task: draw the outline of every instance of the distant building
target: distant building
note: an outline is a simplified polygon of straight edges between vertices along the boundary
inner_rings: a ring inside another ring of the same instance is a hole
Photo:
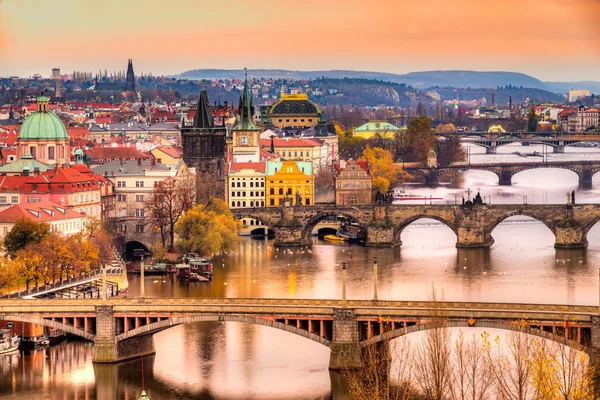
[[[234,163],[229,163],[228,176],[228,200],[230,209],[241,208],[252,208],[265,207],[265,195],[266,191],[265,182],[265,176],[266,162],[250,162]]]
[[[370,139],[376,137],[391,139],[395,138],[395,134],[401,132],[401,129],[385,121],[372,120],[354,129],[351,136],[366,139]]]
[[[353,204],[360,205],[371,204],[371,198],[372,194],[371,185],[371,177],[367,161],[363,160],[358,161],[352,160],[346,162],[342,160],[336,167],[335,190],[335,197],[336,205],[344,205]]]
[[[108,91],[135,92],[135,77],[133,69],[132,60],[128,59],[128,65],[126,75],[126,80],[124,83],[120,81],[106,82],[102,81],[98,81],[99,77],[96,77],[94,88],[97,91]]]
[[[44,202],[12,205],[0,213],[0,239],[12,230],[17,220],[25,218],[38,222],[46,223],[50,226],[50,230],[68,236],[81,232],[85,228],[84,215],[62,205],[47,201]]]
[[[266,192],[267,207],[278,207],[283,205],[286,197],[290,198],[295,206],[297,203],[297,196],[298,194],[302,205],[314,205],[314,187],[313,164],[309,162],[295,161],[285,161],[281,162],[266,162]]]
[[[582,106],[577,109],[571,109],[563,110],[558,116],[557,122],[563,132],[585,132],[599,129],[600,122],[599,111],[597,108],[586,108]]]
[[[569,90],[568,95],[569,102],[573,102],[579,99],[577,98],[590,96],[590,91],[588,90],[580,89],[574,90]]]
[[[316,126],[321,121],[322,115],[321,111],[315,103],[309,100],[306,94],[281,94],[280,99],[273,104],[269,109],[267,113],[268,117],[268,123],[279,128],[306,128]]]

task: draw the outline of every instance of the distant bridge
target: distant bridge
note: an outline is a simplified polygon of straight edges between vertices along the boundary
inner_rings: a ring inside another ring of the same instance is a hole
[[[275,236],[274,246],[299,246],[312,244],[311,233],[319,222],[331,216],[343,216],[364,230],[367,246],[401,246],[401,235],[404,229],[413,222],[422,218],[434,219],[448,226],[457,236],[456,246],[464,248],[487,247],[494,243],[491,233],[497,225],[509,217],[518,216],[527,216],[542,222],[555,235],[555,248],[583,248],[588,245],[587,236],[589,231],[600,219],[600,205],[595,204],[559,205],[531,205],[517,204],[495,205],[384,205],[339,206],[322,204],[317,206],[275,207],[236,209],[230,210],[237,219],[252,218],[272,230]]]
[[[440,326],[439,321],[443,319],[448,327],[476,327],[515,330],[563,343],[586,352],[595,360],[599,360],[597,350],[600,345],[600,319],[597,306],[580,306],[500,303],[351,300],[200,298],[146,298],[142,299],[18,300],[0,300],[0,320],[18,321],[38,324],[58,329],[94,342],[93,361],[97,363],[113,363],[154,353],[153,334],[184,323],[204,321],[237,322],[261,325],[286,331],[316,342],[331,349],[330,369],[360,367],[359,348],[418,331],[428,330]],[[525,320],[525,324],[513,324]]]
[[[593,176],[600,171],[600,161],[559,161],[555,162],[533,162],[489,163],[455,163],[445,167],[409,167],[404,169],[413,176],[422,176],[426,182],[430,184],[439,182],[439,177],[445,175],[454,175],[460,172],[471,170],[482,170],[495,173],[499,179],[499,185],[512,185],[512,177],[518,173],[526,170],[535,169],[562,169],[569,170],[576,173],[579,179],[579,184],[584,188],[591,188]]]

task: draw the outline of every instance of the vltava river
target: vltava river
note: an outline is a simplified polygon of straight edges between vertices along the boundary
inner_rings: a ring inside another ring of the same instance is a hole
[[[276,250],[270,241],[243,238],[236,252],[214,259],[215,275],[212,283],[180,284],[172,278],[146,277],[147,296],[226,297],[340,298],[341,263],[348,265],[348,297],[368,299],[372,296],[372,260],[375,255],[379,260],[379,297],[383,299],[426,300],[433,284],[446,300],[597,304],[598,300],[598,268],[600,264],[600,226],[594,227],[588,237],[590,245],[587,250],[554,250],[554,236],[543,224],[524,217],[512,217],[493,230],[494,244],[490,249],[456,249],[454,232],[433,220],[418,220],[403,231],[401,249],[373,249],[342,244],[331,244],[315,239],[312,247]],[[197,323],[178,326],[155,335],[156,356],[143,359],[144,386],[152,400],[165,399],[348,399],[342,379],[328,371],[329,350],[309,340],[272,328],[234,323]],[[91,362],[91,345],[82,341],[70,341],[46,350],[0,357],[0,399],[138,399],[142,386],[142,361],[138,360],[114,366],[94,366]],[[565,203],[567,192],[576,191],[577,202],[599,202],[600,174],[594,181],[594,189],[579,190],[576,175],[570,171],[537,169],[515,175],[512,187],[499,187],[495,174],[475,171],[461,174],[455,183],[432,188],[407,184],[406,192],[444,198],[440,203],[453,203],[467,188],[478,189],[494,203],[521,203],[525,194],[529,203]],[[541,146],[511,146],[500,147],[498,155],[485,155],[475,146],[471,151],[471,162],[523,160],[510,152],[541,152]],[[548,156],[600,159],[600,154],[594,149],[567,149],[573,153]],[[130,296],[137,296],[140,278],[130,278]]]

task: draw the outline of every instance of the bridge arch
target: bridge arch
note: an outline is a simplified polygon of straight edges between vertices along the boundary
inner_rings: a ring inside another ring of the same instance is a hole
[[[394,239],[395,243],[401,243],[401,235],[405,228],[414,222],[421,219],[432,219],[442,223],[449,228],[457,235],[456,227],[454,223],[440,216],[435,215],[423,214],[418,214],[403,220],[396,224],[396,228],[394,230]]]
[[[41,317],[37,317],[25,315],[20,315],[0,314],[0,320],[22,322],[36,324],[55,329],[59,329],[67,333],[75,335],[94,342],[95,335],[87,332],[82,329],[76,328],[73,326],[65,324],[55,321]]]
[[[260,217],[262,216],[257,215],[250,210],[246,211],[244,211],[237,209],[239,210],[233,210],[235,211],[233,215],[235,219],[240,221],[245,218],[257,220],[259,222],[263,225],[268,227],[268,229],[274,232],[275,230],[273,224],[266,218]]]
[[[340,216],[342,216],[352,223],[358,224],[362,230],[366,233],[366,226],[362,224],[360,220],[354,216],[346,212],[333,210],[332,211],[322,212],[310,218],[305,221],[302,230],[302,237],[304,241],[309,241],[313,230],[317,224],[326,218],[332,216],[336,217],[336,220]]]
[[[443,327],[446,328],[468,328],[472,327],[479,328],[497,329],[522,333],[539,337],[555,342],[566,345],[574,349],[584,352],[588,354],[592,354],[592,348],[578,343],[565,337],[528,326],[524,326],[506,321],[507,322],[492,320],[477,320],[474,325],[470,325],[466,319],[460,320],[445,321]],[[373,338],[364,340],[359,343],[361,347],[366,347],[371,345],[403,336],[413,333],[425,331],[442,327],[439,322],[427,322],[403,328],[399,328],[373,337]]]
[[[507,213],[495,218],[491,223],[486,226],[486,234],[491,236],[494,229],[502,222],[509,218],[517,216],[522,216],[532,218],[539,222],[543,224],[550,230],[554,237],[556,237],[556,229],[553,225],[552,222],[547,220],[541,216],[534,214],[523,209]]]
[[[331,347],[331,341],[317,335],[293,326],[284,324],[271,319],[247,316],[237,315],[206,314],[200,315],[188,315],[180,316],[160,321],[139,327],[116,336],[115,342],[118,342],[139,336],[156,334],[161,331],[184,323],[201,322],[238,322],[266,326],[281,330],[301,336],[321,344],[327,347]]]
[[[533,164],[529,166],[524,166],[516,168],[511,171],[513,178],[520,173],[526,171],[538,169],[558,169],[570,171],[572,172],[581,180],[583,172],[580,171],[579,168],[567,166],[568,165],[556,165],[541,163],[539,165]]]

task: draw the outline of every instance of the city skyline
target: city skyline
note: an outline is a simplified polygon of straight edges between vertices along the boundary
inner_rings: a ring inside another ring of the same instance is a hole
[[[167,8],[158,0],[125,3],[109,0],[102,9],[90,3],[71,0],[36,3],[33,9],[31,0],[1,0],[0,8],[0,75],[32,76],[36,72],[48,77],[52,67],[60,67],[64,74],[71,71],[124,70],[126,59],[134,58],[136,71],[158,75],[177,74],[191,69],[214,68],[233,69],[246,67],[266,69],[315,70],[341,69],[398,73],[431,70],[521,71],[544,81],[600,80],[600,28],[594,21],[600,13],[600,0],[571,1],[509,0],[500,4],[461,0],[451,6],[439,0],[416,4],[381,1],[366,3],[357,0],[322,4],[314,0],[292,5],[282,5],[266,0],[251,3],[233,2],[225,11],[220,3],[176,0]]]

